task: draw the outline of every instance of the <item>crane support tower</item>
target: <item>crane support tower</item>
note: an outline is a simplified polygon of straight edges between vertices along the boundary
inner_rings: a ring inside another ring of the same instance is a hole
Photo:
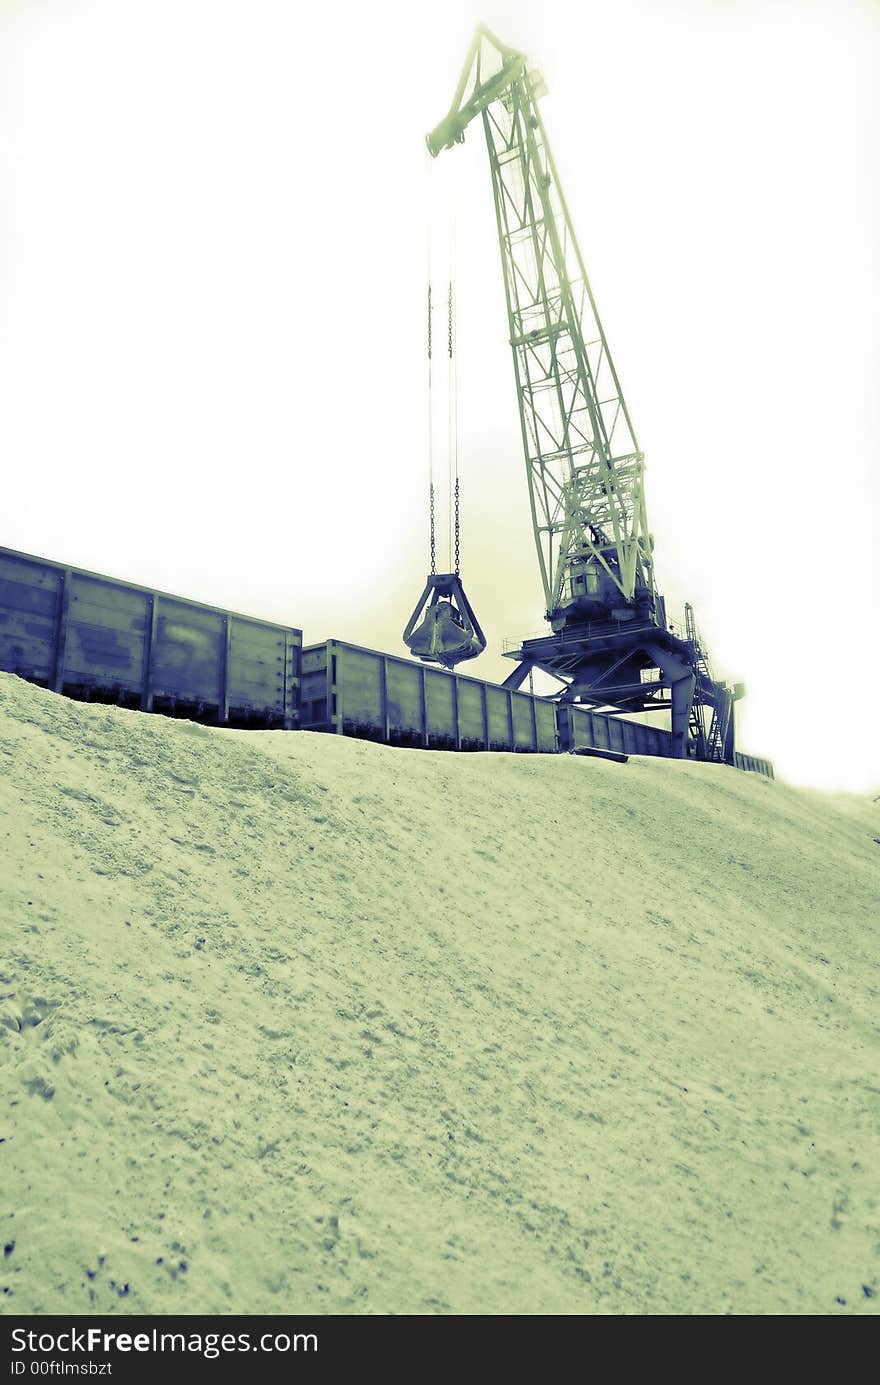
[[[628,712],[670,708],[674,754],[733,760],[733,702],[743,691],[713,680],[694,631],[678,635],[667,621],[664,600],[657,590],[644,490],[644,461],[603,329],[538,106],[545,84],[524,57],[481,26],[474,35],[448,115],[426,137],[431,156],[462,142],[472,120],[481,119],[489,157],[530,506],[549,632],[504,651],[518,665],[504,685],[516,689],[536,667],[559,679],[562,700]]]

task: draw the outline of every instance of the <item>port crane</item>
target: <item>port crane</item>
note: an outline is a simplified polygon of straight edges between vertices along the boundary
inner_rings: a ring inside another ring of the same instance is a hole
[[[664,600],[657,589],[644,489],[644,461],[596,305],[538,105],[545,88],[540,74],[529,68],[527,58],[480,25],[469,48],[449,111],[426,138],[432,158],[462,142],[472,121],[480,120],[488,151],[531,515],[549,632],[504,651],[517,664],[504,686],[519,687],[536,667],[558,679],[561,699],[624,712],[670,709],[674,754],[731,761],[733,754],[733,704],[744,688],[714,680],[689,607],[685,632],[678,632],[667,619]],[[451,667],[486,645],[463,591],[457,571],[429,582],[403,637],[415,655]]]

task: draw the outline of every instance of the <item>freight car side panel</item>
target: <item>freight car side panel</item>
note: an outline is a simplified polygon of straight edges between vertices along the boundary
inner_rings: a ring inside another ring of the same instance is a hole
[[[0,668],[74,696],[117,701],[125,705],[238,724],[297,726],[302,631],[258,620],[10,550],[0,549]]]
[[[242,617],[229,615],[228,660],[226,695],[229,715],[233,717],[246,716],[252,707],[273,707],[277,714],[292,714],[296,713],[300,647],[285,629]]]
[[[547,700],[338,641],[329,641],[324,645],[308,647],[303,653],[303,726],[313,730],[332,730],[403,745],[470,750],[556,751],[557,743],[555,706]]]
[[[176,600],[160,597],[153,662],[153,697],[167,697],[219,706],[222,692],[222,663],[225,657],[226,633],[224,617],[219,611],[188,608]]]
[[[555,704],[540,698],[535,698],[533,702],[536,720],[537,750],[544,753],[554,753],[558,750],[557,711]]]
[[[517,691],[509,693],[510,698],[514,748],[518,750],[536,750],[536,719],[534,709],[534,697]]]
[[[385,666],[385,694],[386,698],[388,739],[393,743],[422,745],[422,667],[391,658],[387,660]]]
[[[301,724],[305,727],[317,726],[328,729],[332,726],[334,713],[332,702],[331,684],[327,669],[329,654],[327,645],[319,645],[302,650],[301,703]]]
[[[354,648],[341,648],[336,645],[336,667],[337,713],[341,718],[340,729],[345,732],[370,738],[383,739],[384,723],[384,701],[382,687],[382,658],[367,651]]]
[[[510,749],[512,738],[510,726],[508,695],[506,691],[496,686],[485,685],[489,749],[494,750]]]
[[[26,561],[9,552],[0,551],[0,668],[43,685],[51,684],[55,669],[55,649],[64,573]]]
[[[608,721],[609,741],[611,749],[620,753],[624,753],[624,737],[620,721],[615,717],[609,717]]]
[[[425,694],[425,726],[428,745],[435,748],[456,748],[457,742],[456,708],[456,679],[438,670],[425,668],[424,672]]]
[[[610,750],[618,753],[668,756],[672,754],[671,734],[659,728],[596,712],[577,705],[565,705],[558,708],[560,736],[565,749],[574,750],[588,748]]]
[[[484,685],[475,680],[460,678],[458,684],[458,712],[461,748],[468,750],[487,748],[487,732],[485,722]]]
[[[775,778],[773,764],[768,760],[735,751],[733,759],[734,766],[742,771],[758,773],[771,780]]]
[[[139,696],[145,675],[146,643],[149,615],[149,598],[146,593],[109,580],[96,578],[72,570],[68,578],[66,623],[61,632],[63,675],[63,683],[82,690],[108,687]]]

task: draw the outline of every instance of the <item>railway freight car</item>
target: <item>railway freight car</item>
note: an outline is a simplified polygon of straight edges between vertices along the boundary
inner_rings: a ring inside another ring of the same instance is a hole
[[[770,779],[775,779],[773,763],[766,759],[745,754],[735,751],[733,758],[733,765],[738,769],[748,772],[756,772]]]
[[[581,705],[557,704],[561,748],[572,751],[591,749],[601,752],[626,755],[635,754],[673,757],[672,735],[669,731],[616,716],[597,712]]]
[[[672,756],[672,737],[668,731],[452,673],[335,640],[304,648],[301,726],[305,729],[342,733],[403,745],[442,749],[541,752],[594,750],[601,753]]]
[[[667,757],[673,757],[672,733],[660,728],[632,721],[620,716],[596,712],[584,706],[558,703],[557,708],[560,749],[575,752],[589,750],[620,756],[634,754]],[[770,779],[774,778],[773,766],[770,760],[734,752],[733,765],[743,771],[758,773]]]
[[[223,725],[295,729],[298,725],[302,647],[301,631],[0,547],[0,668],[71,697],[103,701]]]
[[[362,737],[397,745],[439,749],[554,753],[563,750],[624,758],[630,754],[672,756],[671,733],[659,728],[457,674],[338,640],[302,647],[302,631],[0,547],[0,668],[71,697],[106,702],[232,727],[303,729]],[[735,767],[773,777],[771,762],[735,752]]]
[[[542,752],[553,753],[558,749],[556,707],[553,701],[335,640],[307,647],[303,653],[302,728],[359,736],[392,744],[440,749]]]

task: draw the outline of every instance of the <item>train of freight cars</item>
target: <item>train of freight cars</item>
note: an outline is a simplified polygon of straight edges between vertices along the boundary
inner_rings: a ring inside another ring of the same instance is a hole
[[[671,735],[660,729],[430,667],[333,639],[304,649],[301,630],[254,618],[0,547],[0,669],[69,696],[234,727],[301,729],[352,735],[399,745],[438,749],[533,752],[582,751],[613,755],[671,756]],[[736,753],[735,765],[773,777],[770,762]]]

